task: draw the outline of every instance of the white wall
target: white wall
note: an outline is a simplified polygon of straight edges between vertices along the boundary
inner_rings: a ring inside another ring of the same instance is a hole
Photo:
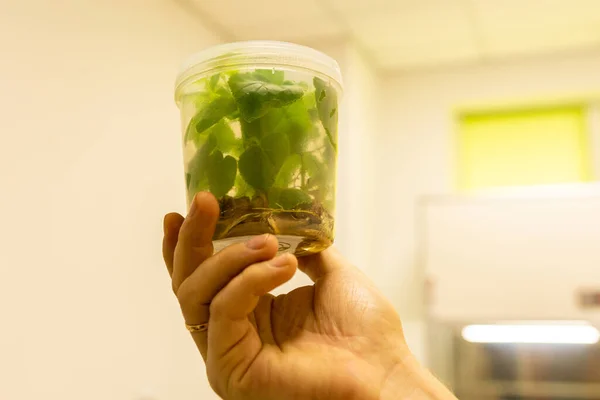
[[[345,83],[345,91],[341,111],[339,147],[336,234],[336,244],[345,255],[360,268],[370,274],[375,268],[372,258],[374,224],[373,220],[376,200],[373,196],[374,187],[373,174],[375,160],[373,131],[377,123],[377,95],[378,83],[376,73],[368,58],[354,46],[348,43],[342,67]]]
[[[63,0],[59,2],[4,0],[0,17],[0,169],[2,226],[0,260],[0,310],[2,329],[0,336],[0,399],[133,399],[146,388],[160,399],[214,399],[204,377],[202,363],[183,328],[160,257],[161,217],[166,210],[184,210],[183,181],[172,178],[182,173],[177,111],[172,100],[173,81],[180,60],[188,54],[219,40],[172,0],[131,0],[123,1]],[[375,280],[401,312],[410,344],[421,358],[424,350],[423,331],[422,274],[416,266],[415,201],[423,194],[452,191],[452,126],[450,109],[463,103],[550,96],[600,89],[600,54],[454,69],[438,72],[379,76],[355,47],[344,42],[325,51],[339,59],[346,79],[345,112],[340,128],[340,169],[337,234],[339,247]]]
[[[546,188],[513,189],[503,196],[449,196],[429,201],[424,208],[424,259],[428,275],[437,283],[431,300],[429,312],[437,320],[455,324],[510,320],[580,320],[588,318],[590,314],[580,307],[577,297],[583,288],[592,288],[600,285],[600,249],[597,244],[600,233],[600,185],[569,185]]]
[[[416,218],[415,209],[416,202],[422,195],[446,193],[454,191],[452,111],[458,106],[489,102],[515,102],[581,94],[600,90],[600,52],[585,55],[518,61],[417,73],[393,74],[382,77],[380,92],[380,126],[377,133],[376,155],[378,160],[376,173],[378,202],[376,224],[378,242],[375,251],[379,265],[378,282],[385,292],[392,297],[407,325],[415,328],[411,336],[415,348],[423,343],[422,321],[424,316],[423,297],[423,273],[417,266]]]
[[[61,0],[5,0],[0,7],[0,165],[2,229],[0,236],[0,398],[8,400],[54,399],[59,400],[131,400],[147,389],[159,399],[216,399],[206,382],[201,360],[184,328],[160,255],[162,216],[167,210],[184,210],[184,189],[182,175],[178,112],[173,101],[173,82],[182,57],[218,40],[172,0]]]

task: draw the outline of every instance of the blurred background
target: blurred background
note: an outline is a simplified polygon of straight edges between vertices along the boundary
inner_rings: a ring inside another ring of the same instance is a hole
[[[216,399],[204,377],[204,366],[185,330],[160,255],[162,215],[170,210],[186,211],[178,109],[173,102],[174,80],[181,62],[192,53],[218,43],[251,39],[286,40],[315,47],[338,60],[346,83],[341,119],[336,245],[387,294],[403,318],[407,339],[415,355],[463,399],[600,399],[600,349],[596,327],[600,321],[600,111],[600,0],[256,0],[251,2],[228,0],[0,0],[0,170],[2,223],[0,261],[0,398],[8,400],[59,399],[169,400]],[[300,275],[282,290],[307,281]]]

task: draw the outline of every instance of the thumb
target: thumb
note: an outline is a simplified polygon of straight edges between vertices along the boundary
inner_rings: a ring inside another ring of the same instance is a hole
[[[314,282],[326,276],[327,275],[343,269],[347,269],[351,268],[351,265],[336,248],[331,247],[321,252],[308,256],[300,258],[299,269],[303,272]]]
[[[208,346],[207,365],[209,376],[214,372],[221,380],[225,377],[232,379],[241,379],[261,350],[262,344],[258,333],[248,317],[254,310],[260,298],[292,278],[298,265],[297,258],[290,254],[283,254],[269,261],[253,264],[248,267],[228,283],[212,300],[210,308],[210,318],[208,328]]]

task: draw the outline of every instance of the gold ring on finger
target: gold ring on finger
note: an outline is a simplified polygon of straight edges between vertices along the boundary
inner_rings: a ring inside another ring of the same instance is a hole
[[[191,325],[185,324],[186,327],[188,331],[192,333],[199,332],[204,332],[208,330],[208,323],[202,323],[204,324],[195,325]]]

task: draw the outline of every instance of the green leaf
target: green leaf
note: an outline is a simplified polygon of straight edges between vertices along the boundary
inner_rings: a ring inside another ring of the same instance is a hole
[[[196,130],[196,126],[201,117],[199,114],[194,115],[188,124],[184,138],[184,142],[189,142],[187,141],[193,140],[196,144],[198,147],[198,142],[200,142],[201,135]]]
[[[305,107],[308,111],[310,116],[312,117],[314,112],[314,114],[318,119],[318,114],[316,100],[314,91],[310,93],[307,93],[302,99]]]
[[[216,148],[216,141],[213,137],[208,136],[203,144],[190,161],[188,165],[188,172],[192,175],[198,175],[204,171],[209,154]],[[192,176],[192,181],[195,178]]]
[[[196,132],[201,133],[215,124],[225,117],[232,113],[236,110],[236,106],[232,97],[227,94],[225,94],[216,98],[202,109],[198,115],[199,117],[196,126]]]
[[[314,128],[311,117],[304,103],[299,101],[287,106],[283,107],[279,109],[275,109],[271,111],[261,119],[261,127],[263,132],[268,133],[280,133],[288,136],[291,151],[297,153],[303,152]]]
[[[246,147],[252,144],[258,144],[263,134],[262,125],[262,119],[258,119],[251,122],[248,122],[243,119],[240,119],[240,124],[242,133],[242,137],[245,143]]]
[[[263,137],[259,143],[256,138],[241,156],[239,161],[240,171],[246,182],[258,190],[267,191],[273,185],[276,175],[284,163],[290,152],[290,148],[289,141],[286,135],[277,133],[272,133]]]
[[[276,173],[275,167],[263,150],[257,145],[253,145],[247,149],[240,157],[239,162],[239,170],[245,181],[257,190],[266,191],[273,185]]]
[[[271,188],[270,188],[267,194],[268,203],[270,208],[278,208],[282,209],[283,208],[279,203],[279,197],[281,193],[282,189],[277,187],[273,187]]]
[[[186,179],[188,186],[188,194],[193,197],[194,194],[200,191],[204,191],[209,189],[207,173],[209,156],[216,146],[215,140],[209,137],[202,147],[198,150],[194,156],[189,162],[187,166],[187,175],[190,177]]]
[[[234,185],[236,190],[236,192],[235,196],[239,198],[240,197],[247,197],[251,198],[254,194],[255,193],[253,188],[245,181],[241,174],[237,174]]]
[[[338,105],[337,90],[328,83],[317,77],[312,80],[315,87],[315,98],[316,100],[318,113],[329,140],[334,149],[337,151],[338,114]]]
[[[238,156],[241,151],[241,141],[235,137],[235,134],[231,128],[229,123],[226,119],[222,119],[222,120],[213,126],[209,131],[209,135],[214,137],[216,144],[216,148],[223,153],[232,153]]]
[[[266,82],[264,76],[256,73],[236,73],[231,76],[228,82],[240,112],[241,117],[246,121],[251,122],[267,114],[271,109],[285,106],[294,102],[303,96],[304,90],[301,86],[284,82],[281,84]]]
[[[286,189],[282,190],[278,198],[278,202],[284,209],[288,210],[292,210],[300,205],[310,203],[312,202],[312,198],[307,194],[303,191],[299,189],[291,188],[293,189]]]
[[[185,141],[198,140],[198,136],[203,134],[207,130],[220,121],[225,117],[230,116],[237,111],[237,107],[234,98],[226,87],[215,87],[215,90],[197,95],[196,106],[198,111],[191,120],[186,130]],[[214,84],[218,84],[220,77],[219,74],[211,77],[207,86],[210,88],[213,83],[213,78],[217,76],[219,77]]]
[[[255,77],[260,80],[264,80],[264,81],[280,85],[284,83],[284,71],[280,70],[270,69],[259,69],[254,72]]]
[[[336,183],[335,169],[332,163],[329,163],[327,157],[321,162],[313,153],[306,153],[302,155],[302,172],[304,177],[302,189],[311,194],[318,202],[323,203],[331,194],[335,192],[335,181]]]
[[[277,133],[272,133],[262,138],[260,146],[271,162],[277,173],[290,153],[290,146],[288,138],[285,134]]]
[[[211,91],[215,91],[220,80],[221,76],[221,74],[215,74],[210,78],[208,86]]]
[[[233,187],[237,171],[237,162],[233,157],[229,156],[223,158],[223,154],[219,150],[215,150],[208,158],[207,173],[208,182],[210,187],[210,191],[218,198],[224,196]]]
[[[302,160],[300,154],[291,154],[285,161],[279,171],[275,179],[275,185],[279,187],[289,187],[293,182],[295,176],[299,174],[302,167]]]

